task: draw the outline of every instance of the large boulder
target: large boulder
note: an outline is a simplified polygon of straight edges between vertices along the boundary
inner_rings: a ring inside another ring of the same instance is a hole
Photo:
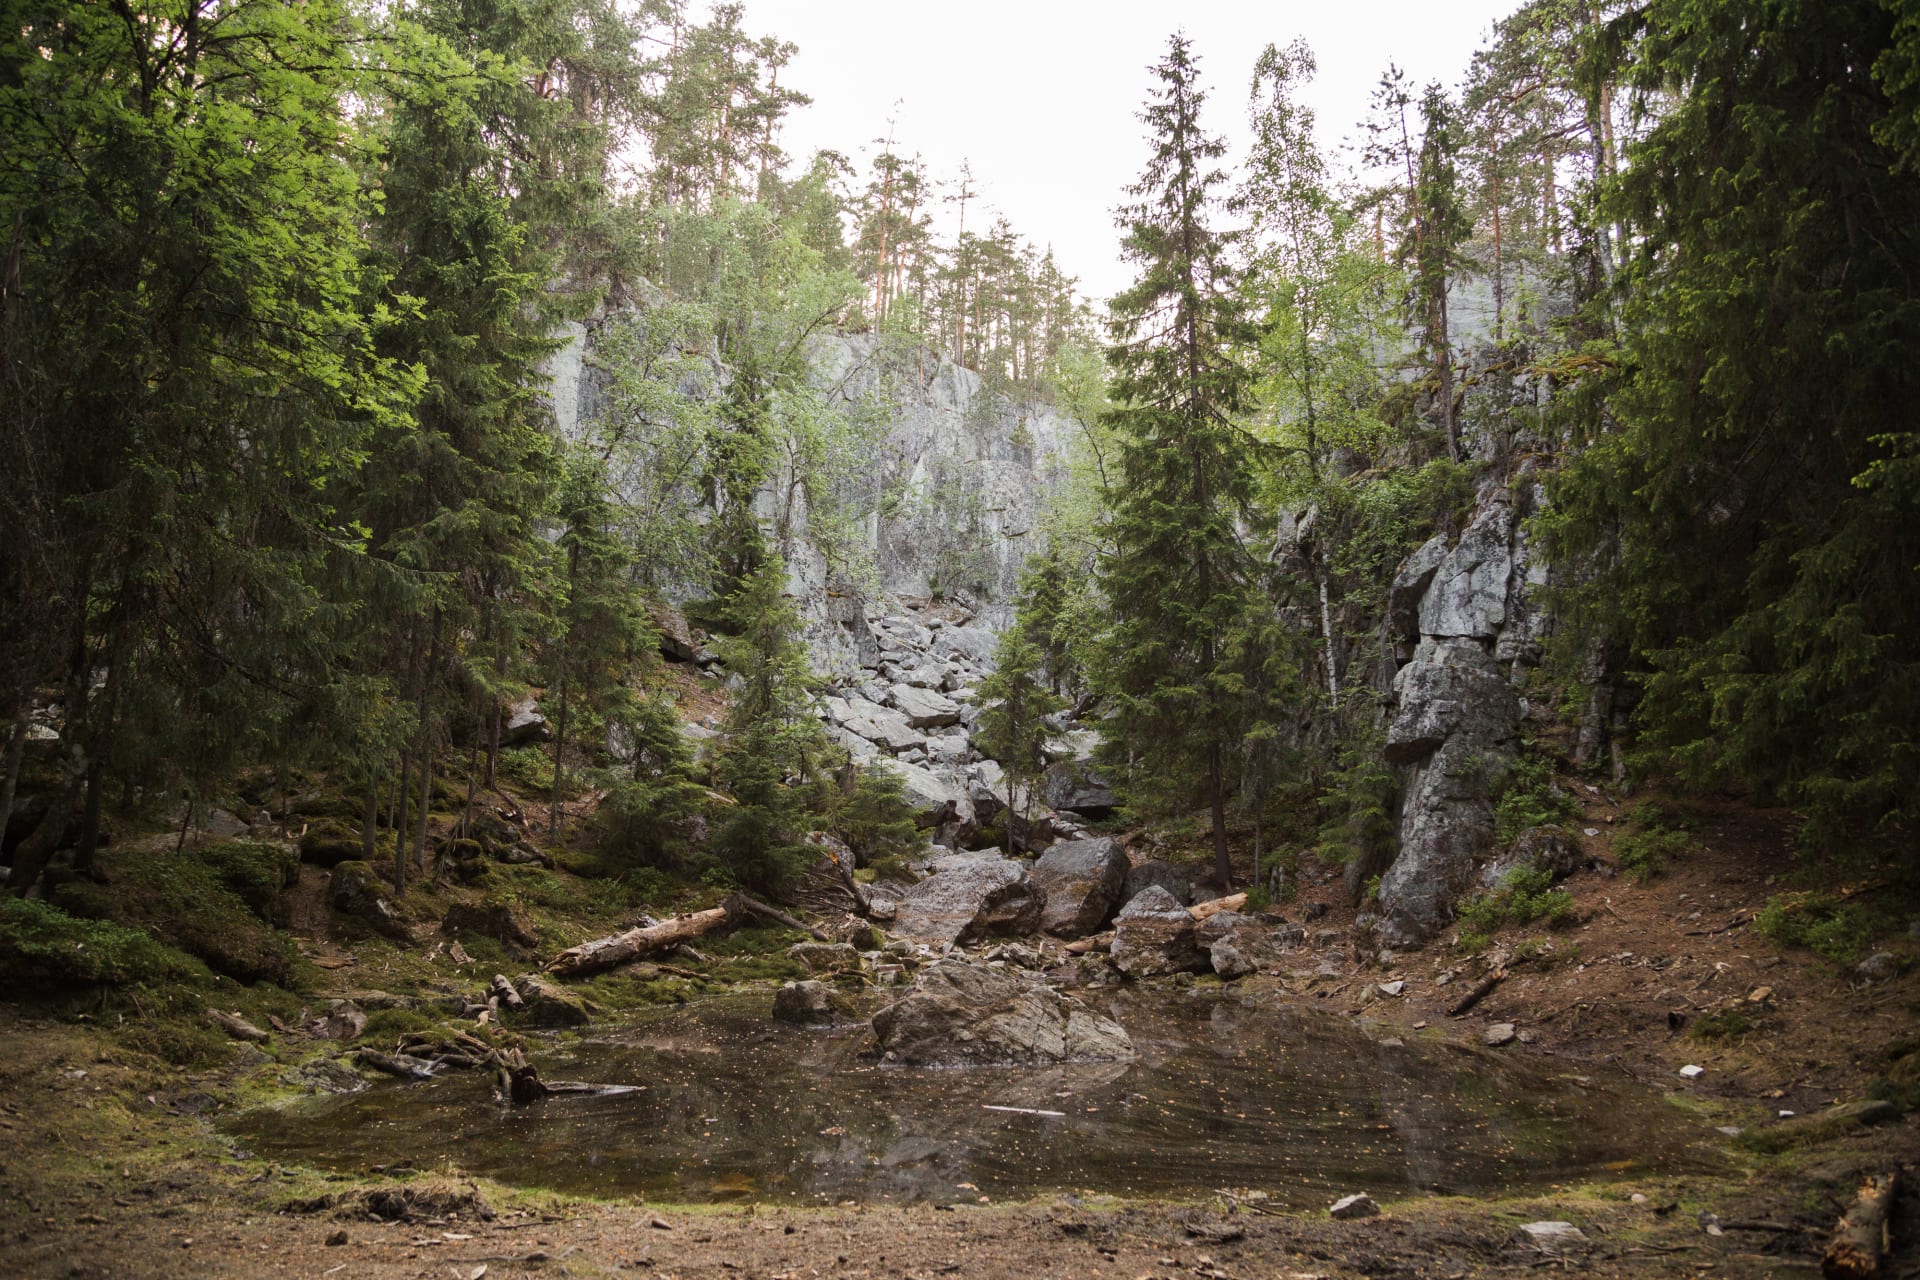
[[[913,684],[901,683],[891,689],[891,700],[912,728],[922,730],[945,727],[960,722],[960,706],[931,687],[917,687]],[[936,686],[945,675],[942,667],[940,675],[933,681]]]
[[[442,923],[443,933],[452,936],[464,934],[481,936],[528,948],[538,947],[539,939],[531,921],[517,905],[499,898],[477,902],[456,902],[448,908]]]
[[[1140,978],[1184,972],[1204,972],[1211,968],[1210,957],[1200,949],[1195,937],[1196,924],[1188,910],[1164,889],[1153,885],[1128,902],[1117,917],[1110,952],[1112,963],[1129,977]]]
[[[1129,869],[1129,860],[1117,840],[1097,838],[1056,842],[1034,865],[1030,876],[1044,891],[1046,903],[1041,922],[1041,928],[1060,937],[1080,937],[1099,931],[1120,904]]]
[[[855,696],[844,699],[831,698],[827,700],[828,713],[846,730],[893,753],[924,747],[926,739],[924,734],[914,729],[903,714],[862,697]]]
[[[916,824],[923,828],[934,828],[951,821],[971,823],[974,811],[964,786],[951,774],[898,760],[875,761],[875,766],[889,769],[902,781],[902,796],[914,812]]]
[[[1023,936],[1038,928],[1045,905],[1045,892],[1033,883],[1024,865],[995,855],[960,859],[910,888],[896,907],[892,932],[910,940],[938,947],[988,935]]]
[[[840,1016],[833,990],[826,983],[816,980],[786,982],[776,993],[771,1013],[775,1020],[800,1025],[826,1025],[838,1021]]]
[[[1103,776],[1084,760],[1070,759],[1051,764],[1046,770],[1039,785],[1040,798],[1052,809],[1086,815],[1090,817],[1105,817],[1115,807],[1116,798],[1111,787]]]
[[[1192,896],[1192,881],[1187,871],[1163,860],[1150,860],[1131,867],[1123,893],[1122,905],[1131,901],[1150,888],[1157,887],[1163,889],[1178,903],[1190,903]]]
[[[299,837],[298,845],[301,862],[325,868],[333,868],[343,862],[363,860],[365,852],[360,827],[343,819],[321,818],[309,824]]]
[[[888,1060],[911,1065],[953,1066],[1026,1065],[1073,1061],[1129,1061],[1135,1054],[1129,1037],[1119,1025],[1027,976],[947,959],[921,972],[910,995],[874,1014],[872,1025],[880,1049]]]
[[[546,719],[538,710],[536,701],[529,698],[513,703],[508,707],[501,727],[500,742],[502,748],[552,740],[552,731]]]
[[[511,1012],[511,1018],[518,1025],[536,1028],[563,1028],[584,1025],[591,1020],[591,1011],[585,1001],[564,987],[540,974],[529,973],[520,976],[513,984],[523,1002],[520,1008]]]

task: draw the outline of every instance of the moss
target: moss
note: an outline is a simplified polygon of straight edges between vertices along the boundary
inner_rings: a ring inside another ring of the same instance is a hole
[[[0,970],[10,978],[59,986],[154,983],[205,976],[205,970],[176,948],[160,943],[144,930],[122,926],[111,921],[78,917],[44,901],[0,897]]]
[[[233,840],[206,846],[198,851],[198,860],[208,867],[221,884],[235,894],[262,920],[284,926],[287,918],[286,891],[298,884],[300,860],[297,850],[285,842],[266,840]]]
[[[430,1033],[442,1027],[443,1019],[433,1014],[412,1008],[389,1008],[375,1011],[368,1016],[363,1038],[374,1043],[394,1042],[416,1033]]]
[[[241,896],[225,885],[219,871],[193,851],[182,853],[139,853],[106,858],[99,864],[105,883],[74,881],[59,888],[56,903],[74,915],[137,927],[199,959],[215,971],[248,983],[265,981],[292,986],[303,971],[298,953],[290,939],[262,921]]]

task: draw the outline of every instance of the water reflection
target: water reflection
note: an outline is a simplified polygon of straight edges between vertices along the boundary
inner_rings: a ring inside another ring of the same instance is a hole
[[[422,1168],[442,1162],[507,1182],[603,1196],[630,1195],[665,1201],[945,1200],[1026,1196],[1064,1190],[1130,1195],[1193,1195],[1224,1187],[1256,1188],[1285,1203],[1312,1204],[1352,1191],[1474,1191],[1614,1172],[1711,1168],[1711,1136],[1664,1102],[1620,1079],[1577,1083],[1525,1060],[1432,1041],[1401,1046],[1332,1017],[1246,1001],[1131,990],[1105,999],[1140,1051],[1136,1063],[939,1071],[878,1066],[863,1025],[818,1032],[770,1023],[766,997],[737,997],[644,1015],[624,1029],[540,1057],[544,1075],[643,1086],[626,1096],[556,1098],[520,1112],[494,1105],[482,1080],[458,1075],[420,1085],[382,1085],[351,1097],[309,1100],[240,1118],[235,1127],[257,1151],[347,1170],[409,1159]]]

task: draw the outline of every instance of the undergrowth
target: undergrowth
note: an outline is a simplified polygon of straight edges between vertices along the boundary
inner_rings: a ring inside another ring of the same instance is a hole
[[[1844,902],[1825,893],[1811,891],[1773,895],[1756,917],[1756,929],[1780,946],[1809,948],[1832,962],[1843,965],[1855,964],[1868,950],[1878,929],[1870,912],[1857,903]]]
[[[1477,895],[1462,902],[1456,913],[1461,929],[1458,944],[1463,951],[1482,950],[1498,930],[1509,925],[1523,924],[1543,919],[1555,925],[1569,918],[1574,910],[1573,896],[1565,890],[1555,889],[1553,872],[1545,869],[1516,868],[1505,876],[1494,891]]]

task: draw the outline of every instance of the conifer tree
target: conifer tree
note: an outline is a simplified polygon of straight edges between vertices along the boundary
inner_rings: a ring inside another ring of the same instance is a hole
[[[1203,131],[1199,116],[1205,97],[1189,42],[1177,34],[1153,73],[1158,84],[1141,118],[1150,128],[1150,158],[1121,216],[1124,256],[1141,270],[1138,281],[1112,301],[1110,360],[1115,406],[1107,415],[1121,452],[1110,492],[1112,549],[1100,577],[1116,618],[1102,645],[1097,684],[1113,705],[1107,744],[1134,805],[1168,808],[1198,799],[1209,809],[1216,874],[1224,882],[1231,878],[1225,819],[1234,694],[1225,665],[1230,636],[1248,609],[1250,557],[1237,524],[1253,495],[1248,438],[1238,421],[1250,409],[1252,376],[1245,359],[1257,336],[1247,317],[1232,256],[1237,237],[1216,224],[1225,143]]]
[[[975,738],[982,752],[1002,764],[1009,807],[1002,844],[1009,855],[1014,851],[1015,831],[1012,808],[1019,804],[1023,823],[1030,821],[1034,792],[1047,764],[1045,748],[1052,731],[1045,719],[1065,706],[1037,674],[1044,656],[1025,626],[1017,625],[1004,634],[996,652],[996,668],[980,686],[977,696],[981,710]]]

